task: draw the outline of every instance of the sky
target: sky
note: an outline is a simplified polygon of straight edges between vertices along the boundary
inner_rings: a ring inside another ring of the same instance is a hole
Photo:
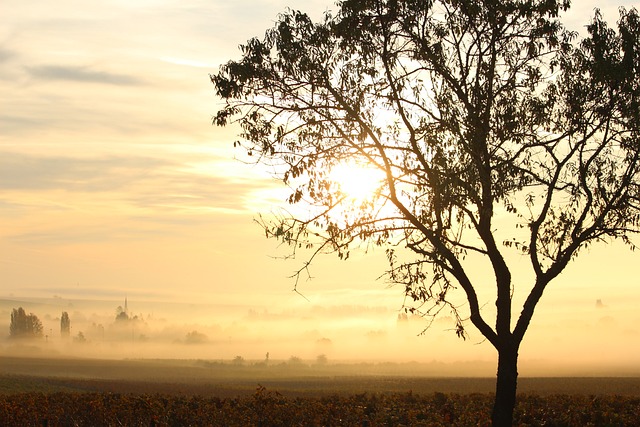
[[[283,206],[283,189],[260,168],[240,162],[233,148],[235,129],[214,127],[210,120],[220,106],[208,77],[222,64],[239,56],[238,46],[252,36],[262,36],[286,7],[307,11],[316,20],[334,4],[321,0],[289,0],[183,1],[173,0],[105,1],[65,0],[57,2],[4,0],[0,6],[0,197],[0,298],[41,297],[146,301],[217,304],[236,308],[239,319],[250,313],[305,313],[335,307],[383,308],[383,325],[393,322],[403,303],[402,291],[376,279],[383,273],[384,257],[379,253],[360,254],[345,262],[329,257],[321,258],[311,269],[312,280],[302,282],[303,297],[293,292],[291,275],[303,260],[281,261],[287,251],[265,238],[253,219]],[[563,342],[563,352],[603,352],[607,346],[623,360],[640,360],[639,335],[640,288],[636,274],[637,256],[615,244],[586,251],[549,289],[532,324],[531,357],[548,357],[546,349]],[[610,23],[617,19],[617,5],[633,6],[634,1],[579,1],[565,21],[584,35],[584,25],[597,3]],[[443,327],[424,337],[411,359],[429,358]],[[485,346],[460,346],[461,353],[480,358],[492,353]],[[381,326],[366,325],[356,332],[364,335]],[[493,304],[490,294],[483,299],[488,308]]]

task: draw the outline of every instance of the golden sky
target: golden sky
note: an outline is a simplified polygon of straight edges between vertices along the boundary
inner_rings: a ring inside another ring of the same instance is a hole
[[[311,270],[314,279],[301,285],[308,302],[291,291],[293,283],[288,277],[302,260],[283,262],[273,258],[286,252],[266,239],[251,219],[274,210],[284,197],[264,170],[234,160],[234,129],[215,128],[210,120],[220,105],[207,75],[216,72],[218,65],[239,56],[237,46],[253,36],[261,36],[286,6],[306,11],[316,19],[333,4],[322,0],[205,0],[193,1],[165,0],[46,1],[3,0],[0,10],[0,262],[0,298],[27,296],[102,299],[117,299],[225,303],[274,312],[345,305],[384,306],[393,314],[402,304],[401,289],[388,289],[377,277],[383,273],[383,254],[360,255],[345,263],[332,258],[321,259]],[[638,256],[612,245],[587,251],[549,289],[531,326],[543,341],[552,331],[558,343],[571,336],[587,340],[597,333],[640,342],[640,292],[636,276]],[[636,1],[576,1],[567,23],[580,31],[597,3],[610,23],[616,22],[618,5],[632,6]],[[623,357],[640,360],[640,350],[637,344],[622,347]],[[494,305],[491,293],[485,294],[486,307]],[[593,349],[603,346],[590,340]],[[605,307],[595,307],[599,298]]]

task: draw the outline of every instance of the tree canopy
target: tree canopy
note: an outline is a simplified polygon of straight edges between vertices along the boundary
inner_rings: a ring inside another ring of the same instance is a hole
[[[13,309],[11,314],[10,329],[10,338],[40,338],[43,334],[43,325],[36,315],[32,313],[26,314],[25,310],[21,306],[17,309]]]
[[[451,300],[451,291],[460,287],[468,304],[468,319],[499,352],[497,403],[504,394],[500,392],[501,379],[509,376],[514,400],[518,348],[545,288],[582,249],[595,242],[621,239],[633,248],[631,237],[639,227],[640,85],[640,20],[636,10],[621,8],[617,31],[609,27],[597,10],[587,29],[588,33],[582,40],[562,26],[558,16],[569,8],[569,1],[537,0],[346,0],[339,3],[336,15],[329,13],[317,24],[304,13],[290,9],[280,15],[273,29],[241,46],[242,59],[224,64],[212,79],[217,95],[227,101],[214,117],[216,125],[240,124],[242,137],[236,142],[258,161],[272,166],[276,176],[292,189],[288,202],[312,207],[308,216],[298,212],[260,220],[268,235],[299,248],[311,248],[313,253],[334,252],[346,259],[354,246],[363,243],[384,247],[389,261],[388,280],[401,286],[415,304],[408,308],[433,316],[446,307],[455,314],[457,335],[466,337],[467,318]],[[331,169],[342,163],[378,169],[381,178],[373,195],[355,204],[331,178]],[[494,276],[496,319],[487,319],[480,306],[476,289],[488,279],[471,276],[464,259],[471,255],[482,258]],[[531,283],[518,283],[527,296],[517,318],[513,304],[514,282],[506,253],[515,250],[529,260]]]

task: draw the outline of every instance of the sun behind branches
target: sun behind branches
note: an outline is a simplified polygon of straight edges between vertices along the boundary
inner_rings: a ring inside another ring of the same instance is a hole
[[[330,179],[337,184],[339,190],[350,203],[355,204],[359,204],[369,199],[372,199],[379,188],[384,177],[383,173],[379,170],[369,167],[357,164],[354,162],[341,162],[331,168],[329,175]]]

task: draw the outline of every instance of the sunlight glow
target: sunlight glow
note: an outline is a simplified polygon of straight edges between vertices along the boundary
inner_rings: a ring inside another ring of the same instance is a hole
[[[338,186],[340,191],[349,199],[353,202],[362,202],[373,197],[375,193],[379,188],[384,178],[384,174],[380,170],[350,162],[344,162],[334,166],[329,175],[331,180],[335,182]]]

